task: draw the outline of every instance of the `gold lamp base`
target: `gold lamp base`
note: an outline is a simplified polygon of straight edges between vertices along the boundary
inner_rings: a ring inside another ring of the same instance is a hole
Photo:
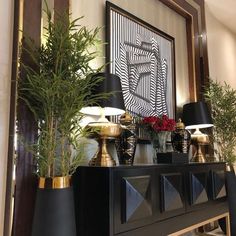
[[[205,163],[206,161],[205,157],[202,152],[201,147],[202,145],[200,143],[196,143],[198,144],[195,144],[196,150],[195,155],[194,153],[192,160],[191,158],[191,162],[196,162]]]
[[[89,165],[92,166],[102,166],[107,167],[116,166],[116,162],[115,161],[109,153],[108,154],[107,147],[107,139],[102,137],[98,140],[99,146],[98,150],[92,159],[90,160]]]
[[[191,162],[196,162],[205,163],[206,161],[204,154],[202,152],[201,147],[210,143],[208,135],[205,134],[201,132],[197,129],[191,136],[191,140],[193,145],[196,147],[196,151],[191,160]]]
[[[118,124],[117,124],[110,122],[93,122],[88,124],[88,127],[94,129],[95,131],[93,136],[98,140],[98,146],[99,144],[98,150],[92,159],[90,160],[89,165],[92,166],[98,166],[107,167],[116,166],[116,162],[108,152],[107,147],[107,140],[110,139],[118,137],[121,133],[122,127]]]

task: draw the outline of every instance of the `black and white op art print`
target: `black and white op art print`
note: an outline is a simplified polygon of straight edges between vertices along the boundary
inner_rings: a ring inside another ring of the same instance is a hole
[[[111,7],[109,14],[110,25],[109,34],[109,45],[110,72],[119,76],[121,81],[123,95],[126,109],[133,114],[139,115],[143,117],[148,116],[159,116],[164,114],[174,118],[175,114],[175,108],[174,63],[174,39],[166,34],[161,35],[160,31],[150,26],[143,21],[139,22],[137,18],[129,14],[127,15],[116,10],[117,9]]]

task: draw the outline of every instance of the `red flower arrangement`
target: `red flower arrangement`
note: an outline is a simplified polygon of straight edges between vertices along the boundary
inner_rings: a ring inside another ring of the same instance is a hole
[[[176,123],[174,119],[169,119],[167,115],[162,115],[161,117],[155,116],[144,117],[142,121],[143,125],[152,133],[152,131],[156,132],[165,131],[174,131],[176,126]]]

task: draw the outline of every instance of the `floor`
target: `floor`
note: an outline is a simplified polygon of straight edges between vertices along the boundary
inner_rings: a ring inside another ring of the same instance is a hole
[[[220,230],[222,229],[218,229],[216,230],[215,230],[211,233],[214,233],[210,235],[219,235],[224,236],[225,234]]]
[[[225,236],[225,234],[220,230],[222,229],[218,228],[210,232],[206,233],[199,233],[193,232],[187,233],[181,236]]]
[[[222,230],[218,228],[218,229],[215,230],[207,233],[208,234],[204,233],[206,234],[199,234],[203,236],[208,236],[206,235],[211,236],[225,236],[225,235],[222,231]]]

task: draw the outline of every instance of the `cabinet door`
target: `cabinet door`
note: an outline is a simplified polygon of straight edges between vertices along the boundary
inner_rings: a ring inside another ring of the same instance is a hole
[[[117,233],[143,226],[153,221],[154,199],[154,189],[153,168],[138,168],[134,169],[124,168],[125,169],[114,171],[114,180],[113,184],[114,192],[114,213],[115,233]]]
[[[190,198],[190,205],[197,205],[202,203],[206,203],[209,199],[208,196],[208,171],[194,171],[189,173],[189,180]]]
[[[170,174],[161,174],[161,209],[162,213],[164,212],[168,212],[184,208],[184,196],[183,179],[183,175],[180,173],[172,173]]]
[[[211,171],[212,183],[212,196],[213,200],[219,199],[225,197],[226,197],[226,193],[225,178],[225,171],[223,170],[213,170]]]
[[[151,176],[149,175],[142,175],[144,176],[124,177],[123,176],[122,183],[122,190],[121,188],[122,194],[121,203],[122,219],[122,223],[137,221],[152,215],[151,187],[150,186]]]

